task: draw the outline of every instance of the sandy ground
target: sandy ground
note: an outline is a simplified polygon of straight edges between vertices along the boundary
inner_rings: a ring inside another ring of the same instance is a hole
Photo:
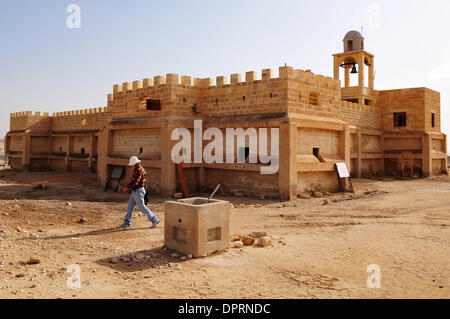
[[[136,215],[132,229],[124,231],[117,228],[124,216],[128,194],[105,193],[95,184],[95,177],[75,174],[17,173],[4,169],[0,174],[0,298],[450,298],[450,177],[414,180],[354,180],[356,196],[337,194],[325,197],[331,202],[325,206],[323,197],[290,202],[269,201],[218,196],[236,205],[245,204],[245,208],[233,208],[231,214],[231,234],[245,235],[255,231],[266,231],[272,238],[272,245],[264,248],[246,247],[239,249],[230,248],[223,253],[199,259],[190,259],[185,256],[173,256],[173,251],[163,250],[164,205],[161,199],[151,198],[150,208],[163,220],[157,229],[149,229],[150,224],[145,217]],[[367,288],[367,266],[375,263],[381,268],[381,289]],[[80,267],[81,288],[69,289],[66,283],[71,274],[67,271],[74,263]],[[49,188],[42,190],[33,189],[40,183],[45,183]],[[31,257],[41,260],[38,264],[27,264]],[[82,218],[87,219],[85,223],[77,223]],[[368,190],[377,191],[366,195]]]

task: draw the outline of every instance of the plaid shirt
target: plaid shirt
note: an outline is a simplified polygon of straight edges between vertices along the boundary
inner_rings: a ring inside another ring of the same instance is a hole
[[[143,187],[147,188],[146,171],[142,166],[143,165],[139,164],[134,168],[133,172],[133,176],[131,182],[127,185],[129,189],[134,190]]]

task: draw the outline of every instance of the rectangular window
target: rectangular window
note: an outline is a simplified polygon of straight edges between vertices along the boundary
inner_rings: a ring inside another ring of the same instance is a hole
[[[319,148],[313,148],[313,155],[317,158],[319,158],[319,152],[320,154]]]
[[[352,40],[348,40],[348,51],[353,51],[353,41]]]
[[[406,125],[406,112],[394,112],[393,115],[394,123],[394,127],[405,127]]]
[[[147,99],[146,102],[146,109],[149,110],[156,110],[160,111],[161,109],[161,100],[157,100]]]
[[[435,127],[435,113],[431,113],[431,127]]]
[[[318,105],[319,103],[319,93],[313,93],[311,92],[309,96],[309,104],[314,105]]]

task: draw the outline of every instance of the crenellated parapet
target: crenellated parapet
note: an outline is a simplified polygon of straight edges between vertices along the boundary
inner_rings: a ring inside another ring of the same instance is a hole
[[[376,108],[372,106],[364,105],[348,101],[342,100],[341,103],[341,107],[346,109],[364,111],[374,113],[376,112]]]
[[[113,93],[108,95],[108,101],[113,101],[115,96],[122,94],[135,93],[147,88],[151,87],[155,88],[163,86],[175,86],[192,87],[202,89],[207,89],[217,87],[240,85],[244,83],[250,84],[274,80],[284,79],[299,80],[317,86],[329,88],[340,89],[340,81],[333,78],[315,74],[311,72],[293,68],[289,66],[283,66],[279,68],[279,77],[275,79],[272,69],[263,69],[260,73],[260,78],[257,71],[246,71],[244,76],[238,73],[231,74],[229,77],[225,76],[217,76],[215,79],[211,78],[193,78],[186,75],[180,76],[177,74],[170,73],[165,76],[157,76],[140,80],[113,85]]]
[[[84,109],[80,110],[76,110],[60,112],[56,112],[51,115],[53,117],[63,117],[81,115],[90,115],[102,113],[106,113],[107,111],[107,107],[97,107],[99,108]]]
[[[51,114],[47,112],[37,112],[27,111],[12,113],[10,115],[10,131],[16,131],[30,130],[39,131],[48,131],[54,129],[62,130],[69,129],[95,129],[100,128],[107,118],[107,107],[100,107],[96,108],[58,112]]]

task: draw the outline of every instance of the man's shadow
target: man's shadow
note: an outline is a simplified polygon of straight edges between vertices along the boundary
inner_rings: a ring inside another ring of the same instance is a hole
[[[114,233],[119,232],[129,232],[131,231],[146,230],[150,227],[140,228],[124,229],[119,227],[115,227],[113,228],[103,229],[91,231],[83,233],[76,233],[65,235],[53,236],[38,238],[26,238],[23,240],[58,240],[74,238],[78,238],[90,236],[96,236]]]

